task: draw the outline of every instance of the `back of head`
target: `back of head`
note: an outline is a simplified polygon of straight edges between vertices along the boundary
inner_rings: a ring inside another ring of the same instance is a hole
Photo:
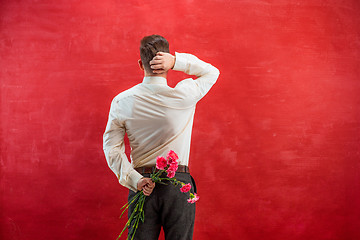
[[[152,73],[149,62],[153,59],[157,52],[165,52],[169,53],[169,44],[167,40],[163,37],[159,35],[149,35],[151,36],[146,36],[141,40],[140,45],[140,55],[144,68],[146,72]]]

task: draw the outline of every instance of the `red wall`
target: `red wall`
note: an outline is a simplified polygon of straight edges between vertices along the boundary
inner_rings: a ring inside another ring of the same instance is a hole
[[[0,3],[1,160],[0,238],[4,240],[21,239],[28,240],[115,239],[126,219],[118,219],[120,208],[126,201],[127,190],[118,184],[115,176],[107,166],[102,150],[102,137],[111,100],[116,94],[140,82],[143,76],[137,65],[139,40],[145,35],[156,33],[166,36],[171,44],[171,51],[190,52],[218,67],[221,72],[218,82],[210,92],[198,105],[194,126],[190,167],[196,180],[201,198],[197,208],[195,239],[290,240],[360,240],[360,85],[360,2],[356,0],[314,0],[192,1],[80,0],[54,1],[8,0]],[[173,85],[184,75],[171,72],[169,82]]]

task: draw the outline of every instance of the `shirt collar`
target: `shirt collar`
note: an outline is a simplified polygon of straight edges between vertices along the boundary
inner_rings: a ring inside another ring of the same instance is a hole
[[[143,83],[148,84],[156,84],[167,85],[167,79],[163,77],[149,76],[147,76],[143,78]]]

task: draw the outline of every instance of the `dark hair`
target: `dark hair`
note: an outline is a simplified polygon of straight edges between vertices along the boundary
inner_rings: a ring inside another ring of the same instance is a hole
[[[151,36],[146,36],[141,40],[140,45],[140,54],[141,60],[146,71],[151,73],[152,71],[150,67],[150,62],[156,54],[158,52],[165,52],[169,53],[169,44],[167,40],[163,37],[159,35],[149,35]]]

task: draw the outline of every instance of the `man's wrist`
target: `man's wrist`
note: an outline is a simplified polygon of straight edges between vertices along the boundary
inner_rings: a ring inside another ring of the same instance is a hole
[[[143,177],[139,179],[137,183],[137,190],[141,190],[141,185],[140,187],[141,183],[141,182],[144,177]]]
[[[174,65],[172,69],[176,71],[180,71],[184,72],[186,70],[187,62],[186,57],[181,54],[182,53],[175,52],[174,58],[175,57]],[[185,55],[184,53],[183,55]]]

